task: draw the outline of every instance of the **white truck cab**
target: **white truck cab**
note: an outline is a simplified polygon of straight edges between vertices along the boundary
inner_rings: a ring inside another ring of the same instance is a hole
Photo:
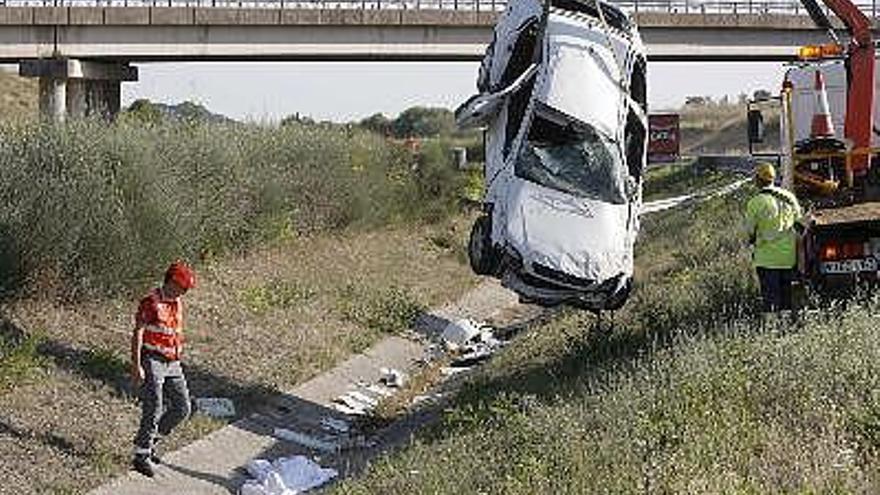
[[[455,114],[459,126],[486,126],[486,146],[484,215],[473,226],[469,249],[470,263],[477,273],[497,276],[524,300],[544,305],[567,304],[590,310],[614,309],[625,303],[632,285],[634,244],[638,230],[642,180],[646,157],[646,65],[644,48],[634,23],[614,5],[596,0],[550,0],[548,5],[535,0],[513,0],[495,27],[495,36],[484,57],[477,83],[480,93],[461,105]]]

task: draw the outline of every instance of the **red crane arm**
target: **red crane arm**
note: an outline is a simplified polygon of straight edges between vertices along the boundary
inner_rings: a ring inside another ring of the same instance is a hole
[[[875,49],[871,30],[872,23],[857,6],[848,0],[822,0],[844,23],[852,37],[848,52],[849,74],[849,83],[845,123],[845,136],[852,141],[855,148],[870,148],[873,129],[874,88],[875,72]],[[859,155],[854,157],[852,164],[854,175],[865,175],[869,166],[869,155]]]

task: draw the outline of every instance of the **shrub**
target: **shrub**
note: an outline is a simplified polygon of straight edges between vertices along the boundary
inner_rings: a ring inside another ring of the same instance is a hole
[[[170,260],[181,258],[193,260],[232,250],[241,250],[271,239],[355,225],[372,226],[402,220],[435,219],[451,212],[457,193],[457,175],[443,160],[442,144],[430,145],[417,170],[411,170],[412,158],[403,148],[366,131],[339,126],[312,125],[295,122],[276,128],[253,125],[211,124],[194,122],[150,123],[135,119],[122,119],[112,126],[88,120],[59,125],[40,123],[5,124],[0,129],[0,288],[9,295],[24,285],[34,290],[53,290],[68,296],[109,292],[151,281]]]

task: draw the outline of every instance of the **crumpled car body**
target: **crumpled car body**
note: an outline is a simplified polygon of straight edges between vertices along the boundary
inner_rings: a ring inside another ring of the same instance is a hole
[[[632,286],[634,245],[639,227],[642,181],[646,157],[646,54],[635,25],[615,5],[593,0],[512,0],[498,22],[478,74],[477,93],[455,111],[459,127],[484,127],[486,148],[484,213],[472,228],[469,250],[470,263],[477,273],[499,277],[505,286],[517,292],[523,300],[549,306],[567,304],[590,310],[616,309],[624,304]]]

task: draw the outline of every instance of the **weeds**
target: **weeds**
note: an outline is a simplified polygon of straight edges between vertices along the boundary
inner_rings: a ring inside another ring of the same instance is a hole
[[[39,353],[39,348],[42,343],[42,338],[38,336],[28,336],[21,339],[14,339],[8,336],[0,334],[0,393],[6,392],[18,385],[31,379],[48,364],[46,358]]]
[[[645,201],[651,201],[708,190],[732,182],[735,175],[729,172],[713,170],[697,170],[693,162],[680,162],[647,170],[643,195]]]
[[[880,423],[876,391],[880,389],[880,339],[876,331],[876,302],[864,307],[852,305],[845,312],[804,315],[797,327],[781,319],[758,320],[753,318],[757,296],[746,248],[736,230],[742,196],[709,201],[691,211],[681,210],[646,219],[644,236],[638,250],[639,285],[630,304],[618,315],[611,335],[594,334],[592,316],[566,311],[559,319],[521,336],[485,366],[461,391],[439,425],[423,435],[406,450],[372,466],[363,478],[341,483],[335,493],[591,493],[876,493]],[[416,469],[418,476],[402,475]]]
[[[116,353],[106,349],[95,349],[84,352],[79,369],[87,376],[107,382],[112,382],[122,380],[126,377],[129,365],[128,361],[118,356]]]
[[[0,154],[0,287],[7,295],[18,293],[22,287],[69,296],[106,293],[147,283],[172,258],[198,260],[272,240],[312,232],[358,225],[371,226],[403,221],[439,220],[456,209],[461,185],[444,143],[430,141],[419,156],[374,134],[336,126],[292,124],[277,128],[248,125],[199,124],[191,122],[150,125],[123,119],[112,126],[88,120],[59,125],[41,123],[2,124]]]
[[[311,300],[317,295],[316,291],[308,287],[304,287],[293,281],[287,281],[276,279],[265,284],[248,288],[242,291],[239,299],[247,308],[256,313],[263,313],[271,309],[288,309]]]
[[[424,306],[413,298],[408,291],[399,287],[391,287],[379,292],[369,292],[354,285],[350,284],[343,288],[339,296],[339,310],[345,320],[362,326],[371,331],[393,334],[410,328],[417,318],[424,310]]]

